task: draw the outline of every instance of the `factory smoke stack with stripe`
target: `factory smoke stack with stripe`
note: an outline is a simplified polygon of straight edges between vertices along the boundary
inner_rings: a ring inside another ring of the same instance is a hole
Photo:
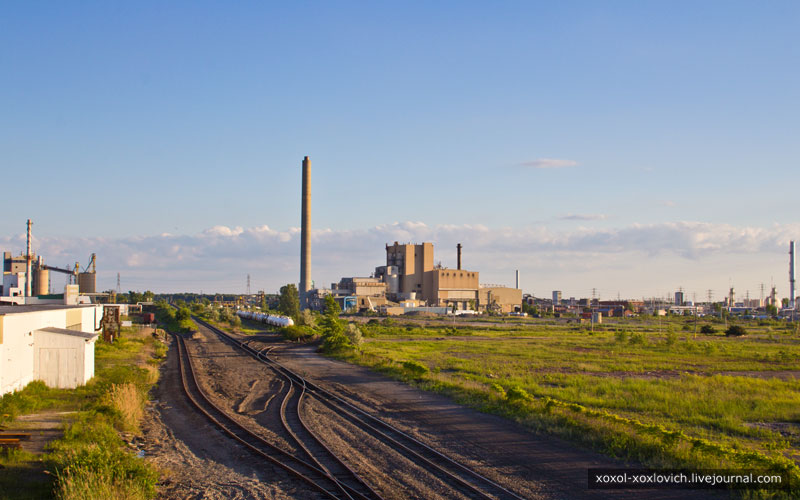
[[[310,242],[311,222],[311,165],[309,157],[307,156],[303,158],[302,167],[302,192],[301,196],[302,200],[301,213],[301,256],[300,279],[299,295],[301,309],[308,309],[308,294],[311,289],[311,246]]]
[[[457,270],[461,270],[462,268],[462,246],[459,242],[457,245]]]

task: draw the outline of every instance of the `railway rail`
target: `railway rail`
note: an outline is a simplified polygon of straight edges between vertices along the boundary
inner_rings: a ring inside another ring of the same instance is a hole
[[[307,396],[312,397],[329,408],[340,417],[353,423],[386,445],[405,456],[468,497],[487,500],[504,499],[524,500],[523,498],[499,484],[451,458],[399,429],[359,408],[335,394],[311,382],[269,356],[271,348],[257,349],[249,345],[247,341],[221,330],[196,317],[196,321],[216,334],[223,340],[243,350],[256,359],[268,365],[280,376],[287,380],[291,386],[303,388],[297,399],[297,417],[302,419],[299,408],[300,399]],[[315,435],[316,442],[327,448]],[[309,434],[314,435],[306,425]]]
[[[175,335],[178,348],[178,357],[183,389],[193,406],[225,433],[253,453],[285,471],[307,484],[327,498],[355,500],[382,500],[380,495],[363,483],[359,484],[360,479],[347,469],[338,469],[331,465],[325,466],[310,453],[307,460],[292,454],[271,443],[238,422],[208,398],[201,388],[197,380],[194,364],[181,335]],[[292,392],[291,387],[282,403],[282,409],[286,406]],[[295,439],[299,439],[294,430],[287,430]],[[301,447],[308,452],[306,447],[299,441]],[[303,396],[300,391],[297,401]],[[355,477],[347,477],[350,473]]]

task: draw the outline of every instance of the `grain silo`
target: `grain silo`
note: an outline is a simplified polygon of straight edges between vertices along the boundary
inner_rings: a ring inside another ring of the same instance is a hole
[[[79,293],[96,293],[96,254],[93,253],[88,267],[88,272],[82,272],[78,273],[78,277]]]
[[[40,262],[33,274],[33,281],[34,295],[38,296],[49,294],[49,270]]]

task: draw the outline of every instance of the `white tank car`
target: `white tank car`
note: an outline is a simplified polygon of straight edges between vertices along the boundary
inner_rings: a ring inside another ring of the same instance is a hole
[[[269,325],[282,327],[293,326],[294,322],[291,318],[279,315],[264,314],[264,313],[248,311],[237,311],[237,315],[242,318],[261,322]]]

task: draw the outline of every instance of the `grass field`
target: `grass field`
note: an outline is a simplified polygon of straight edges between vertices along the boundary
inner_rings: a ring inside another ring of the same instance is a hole
[[[682,466],[702,468],[759,468],[784,471],[800,480],[800,339],[795,326],[766,322],[740,323],[749,331],[745,337],[694,334],[694,321],[681,318],[638,318],[600,325],[592,332],[579,325],[558,321],[471,322],[467,325],[443,321],[386,324],[376,321],[361,327],[367,340],[356,350],[339,352],[339,357],[362,364],[430,390],[448,394],[459,402],[513,418],[537,431],[559,435],[614,456],[653,466]],[[705,320],[697,325],[710,324],[720,333],[724,326]]]

